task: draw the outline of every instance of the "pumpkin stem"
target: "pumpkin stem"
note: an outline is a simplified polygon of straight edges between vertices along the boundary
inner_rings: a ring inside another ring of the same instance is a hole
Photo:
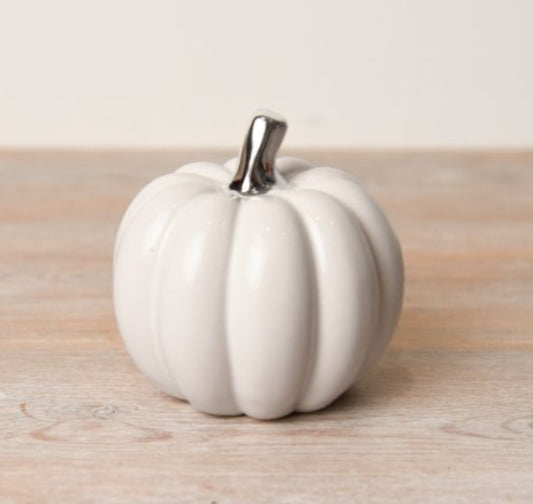
[[[275,182],[274,164],[276,155],[281,145],[287,129],[287,123],[281,116],[269,111],[258,111],[254,115],[240,154],[238,168],[229,188],[237,191],[243,195],[252,195],[264,193],[270,189]]]

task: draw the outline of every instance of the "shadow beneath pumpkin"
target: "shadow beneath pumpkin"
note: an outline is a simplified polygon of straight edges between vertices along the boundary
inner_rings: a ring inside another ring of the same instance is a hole
[[[333,409],[337,403],[351,405],[356,402],[360,406],[367,406],[377,404],[383,404],[408,394],[414,379],[408,363],[398,361],[395,356],[388,355],[383,360],[372,372],[359,383],[352,387],[335,402],[331,406]]]
[[[408,360],[402,358],[402,352],[392,352],[388,351],[374,370],[360,382],[350,388],[331,404],[320,411],[308,413],[296,413],[287,417],[285,421],[297,421],[304,418],[309,419],[314,416],[321,420],[326,416],[335,416],[346,413],[353,413],[369,407],[383,406],[393,400],[397,400],[408,394],[414,380]]]
[[[430,349],[411,350],[389,349],[373,371],[361,381],[349,389],[334,402],[322,410],[311,413],[294,414],[286,420],[292,421],[300,418],[310,422],[314,415],[318,420],[323,420],[327,417],[336,418],[340,416],[356,416],[368,414],[369,410],[376,412],[395,411],[399,408],[407,407],[414,401],[434,401],[436,391],[442,391],[442,382],[452,383],[459,367],[463,365],[455,352],[436,352]]]

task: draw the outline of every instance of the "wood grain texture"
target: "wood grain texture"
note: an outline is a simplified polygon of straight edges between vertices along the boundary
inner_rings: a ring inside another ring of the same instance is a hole
[[[533,502],[533,153],[304,153],[315,162],[343,167],[358,175],[388,213],[402,241],[406,266],[406,297],[401,322],[391,346],[375,372],[325,411],[262,423],[243,417],[222,419],[208,416],[153,389],[135,368],[123,349],[114,320],[111,293],[112,245],[120,217],[134,194],[149,180],[191,159],[225,160],[224,152],[163,152],[3,152],[0,159],[0,502],[164,503],[187,502],[209,503],[464,502]]]

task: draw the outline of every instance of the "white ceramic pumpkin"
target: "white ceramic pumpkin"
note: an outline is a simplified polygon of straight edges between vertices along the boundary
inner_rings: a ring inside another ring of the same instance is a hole
[[[124,216],[116,239],[114,262],[114,302],[120,333],[135,363],[157,387],[205,412],[218,415],[247,415],[261,419],[279,418],[294,411],[307,412],[323,408],[339,396],[378,359],[392,336],[401,308],[403,292],[403,268],[400,246],[383,212],[354,178],[333,168],[316,167],[296,158],[274,158],[286,131],[286,123],[273,113],[258,113],[254,118],[239,159],[222,166],[207,162],[191,163],[153,181],[138,194]]]

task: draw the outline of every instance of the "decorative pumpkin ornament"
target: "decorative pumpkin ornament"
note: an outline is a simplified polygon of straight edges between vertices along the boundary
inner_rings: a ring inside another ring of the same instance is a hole
[[[275,158],[287,128],[284,119],[272,113],[255,114],[239,158],[222,165],[206,162],[188,164],[151,182],[137,195],[124,216],[116,240],[114,259],[114,302],[119,328],[126,346],[136,364],[157,387],[207,413],[218,415],[247,415],[260,419],[275,419],[295,411],[308,412],[325,407],[350,387],[361,374],[375,363],[389,342],[400,315],[403,293],[403,267],[400,246],[383,212],[353,177],[337,169],[313,166],[297,158]]]

